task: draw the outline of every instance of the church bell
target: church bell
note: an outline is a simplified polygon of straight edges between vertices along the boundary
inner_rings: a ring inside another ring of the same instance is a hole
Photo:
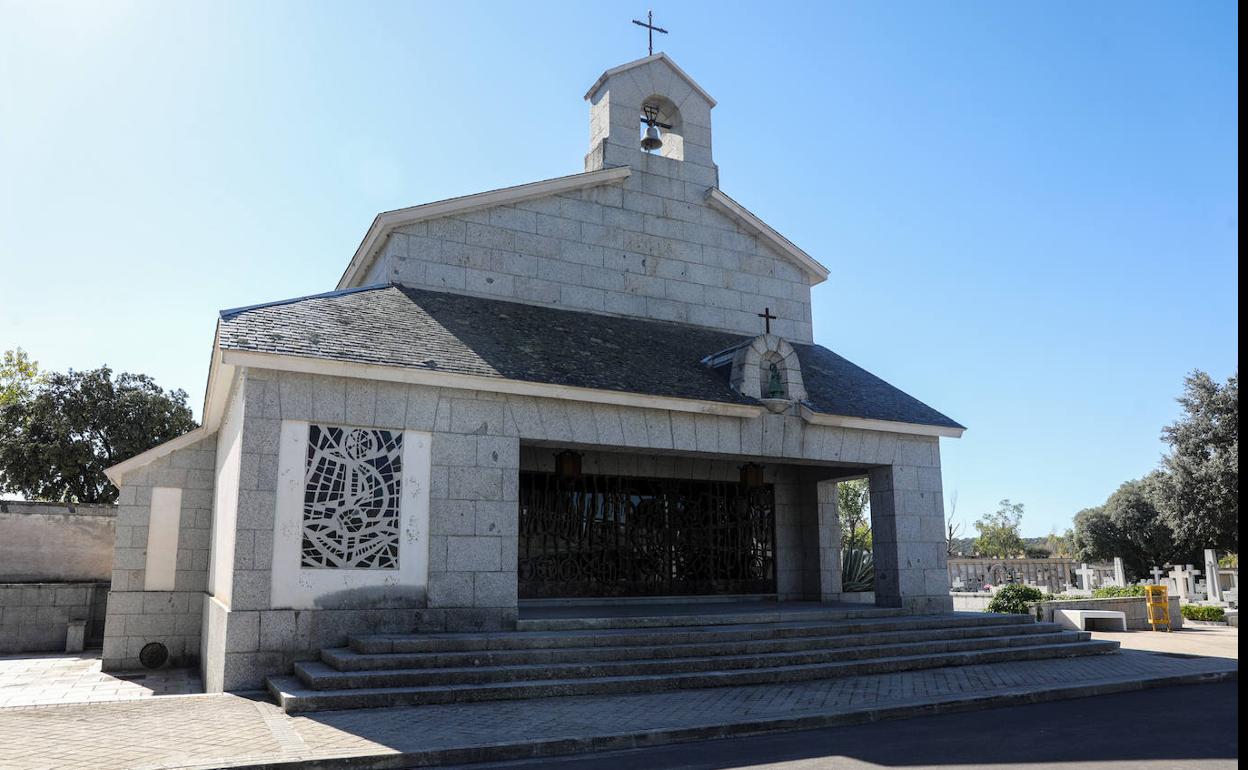
[[[659,128],[655,125],[648,125],[646,129],[645,134],[641,141],[641,148],[646,151],[651,151],[659,149],[662,145]]]

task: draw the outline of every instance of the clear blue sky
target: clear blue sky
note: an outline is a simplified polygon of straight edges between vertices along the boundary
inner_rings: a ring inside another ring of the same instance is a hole
[[[1155,466],[1185,373],[1199,367],[1221,380],[1237,368],[1238,15],[1234,2],[668,3],[655,6],[656,21],[673,32],[660,45],[715,97],[715,148],[723,188],[832,269],[831,279],[814,291],[816,339],[969,426],[963,440],[943,440],[946,494],[958,494],[957,516],[969,522],[1005,497],[1027,504],[1024,533],[1040,536]],[[644,3],[0,2],[0,350],[21,345],[47,369],[112,365],[188,390],[198,414],[217,309],[332,289],[375,212],[580,171],[588,139],[585,90],[602,70],[644,54],[644,32],[630,24]]]

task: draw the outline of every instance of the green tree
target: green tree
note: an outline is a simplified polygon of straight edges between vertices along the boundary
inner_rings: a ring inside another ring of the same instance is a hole
[[[1166,477],[1164,473],[1156,471],[1143,479],[1124,483],[1099,507],[1082,511],[1075,516],[1074,527],[1077,558],[1087,561],[1108,561],[1121,556],[1130,576],[1139,577],[1146,575],[1150,567],[1188,558],[1187,552],[1176,540],[1159,508]]]
[[[14,350],[7,350],[0,362],[0,407],[29,397],[39,378],[39,372],[37,362],[31,360],[24,350],[18,348]]]
[[[1016,557],[1024,553],[1025,545],[1020,534],[1021,520],[1024,510],[1023,503],[1013,503],[1008,499],[1003,499],[998,510],[994,513],[984,515],[973,524],[979,534],[974,543],[974,549],[977,555],[998,558]]]
[[[837,483],[838,509],[841,527],[841,549],[861,549],[870,550],[872,546],[870,522],[870,496],[868,482],[865,478]]]
[[[1162,462],[1166,473],[1159,488],[1162,514],[1177,539],[1192,551],[1208,548],[1238,552],[1238,379],[1236,371],[1221,387],[1205,372],[1195,371],[1186,378],[1184,393],[1178,400],[1184,410],[1184,417],[1163,430],[1163,437],[1172,449]]]
[[[85,503],[112,502],[118,491],[106,480],[104,469],[196,427],[183,390],[165,391],[146,375],[123,373],[114,377],[108,366],[90,371],[46,374],[35,386],[11,402],[0,405],[0,491],[22,494],[26,498]]]
[[[1053,557],[1062,558],[1072,558],[1075,556],[1073,542],[1074,537],[1072,529],[1067,529],[1066,532],[1060,535],[1055,530],[1050,533],[1046,541],[1046,548]]]

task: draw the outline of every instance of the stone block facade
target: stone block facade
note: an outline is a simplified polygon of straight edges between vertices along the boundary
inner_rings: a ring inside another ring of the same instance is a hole
[[[718,186],[718,173],[711,157],[710,102],[674,72],[666,61],[657,60],[607,79],[591,95],[591,150],[586,159],[586,171],[628,166],[632,173],[621,181],[507,205],[495,206],[401,226],[388,237],[361,285],[388,282],[593,312],[663,320],[751,334],[759,330],[758,314],[768,307],[776,317],[771,329],[794,342],[812,342],[810,287],[817,280],[754,232],[708,203],[708,191]],[[639,150],[638,118],[643,103],[668,89],[674,92],[665,96],[679,112],[680,159]]]
[[[115,538],[116,506],[109,504],[73,505],[61,503],[14,501],[0,501],[0,583],[56,581],[103,582],[110,581]]]
[[[109,584],[94,582],[65,582],[61,583],[0,583],[0,654],[65,651],[69,622],[85,621],[85,639],[88,646],[98,645],[102,638]]]
[[[775,492],[777,594],[782,598],[836,600],[841,594],[836,481],[870,475],[879,597],[882,603],[925,612],[947,609],[937,424],[918,419],[923,435],[888,431],[910,423],[907,411],[810,414],[799,402],[816,381],[803,377],[791,343],[812,343],[810,290],[828,271],[721,192],[711,150],[711,98],[666,57],[658,54],[605,73],[589,92],[591,145],[584,164],[589,173],[378,216],[338,288],[387,283],[756,335],[765,309],[772,329],[743,349],[731,382],[746,399],[700,402],[701,395],[659,398],[634,385],[578,387],[555,376],[496,380],[458,361],[364,355],[367,341],[405,340],[405,332],[349,327],[343,352],[328,350],[319,332],[297,348],[270,347],[297,318],[260,330],[250,344],[215,351],[207,409],[212,433],[115,468],[121,493],[104,663],[111,668],[134,665],[143,643],[161,640],[180,662],[200,654],[208,690],[251,688],[357,633],[507,630],[517,623],[520,470],[545,466],[556,449],[583,451],[590,466],[609,473],[733,480],[744,462],[762,463]],[[147,543],[169,529],[170,500],[181,499],[175,580],[152,565]],[[657,155],[639,149],[639,116],[651,104],[670,127]],[[767,401],[777,415],[747,402],[768,386],[772,363],[787,398]],[[442,345],[425,330],[415,335],[430,352]],[[834,427],[840,417],[883,430]],[[362,488],[372,495],[367,506],[347,498]]]
[[[207,438],[163,457],[132,474],[120,489],[116,522],[116,542],[104,640],[103,665],[108,670],[139,668],[139,652],[148,642],[163,642],[173,663],[188,664],[198,661],[202,614],[202,604],[207,582],[212,524],[212,508],[216,438]],[[174,590],[145,591],[152,490],[156,488],[181,489],[181,506],[178,529]]]
[[[142,643],[161,640],[185,660],[203,642],[213,660],[204,662],[209,687],[231,689],[258,687],[264,675],[280,672],[355,633],[487,630],[513,628],[517,615],[518,471],[547,467],[557,448],[586,450],[587,470],[728,480],[737,477],[742,462],[761,461],[776,490],[777,589],[781,598],[835,600],[839,595],[839,541],[835,481],[870,473],[878,602],[924,612],[949,610],[937,438],[814,425],[797,416],[765,413],[752,418],[597,404],[249,368],[245,373],[232,593],[227,602],[206,592],[205,576],[215,436],[153,463],[123,485],[118,534],[118,562],[105,649],[109,667],[133,666]],[[277,478],[278,438],[284,420],[326,424],[424,431],[432,436],[429,494],[428,573],[424,599],[389,599],[300,609],[275,606],[270,596]],[[144,502],[153,486],[183,484],[182,532],[177,592],[142,592]]]

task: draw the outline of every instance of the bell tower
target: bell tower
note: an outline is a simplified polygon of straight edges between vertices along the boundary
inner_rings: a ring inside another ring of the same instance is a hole
[[[718,176],[711,149],[711,111],[717,102],[665,54],[661,52],[614,68],[603,73],[584,96],[590,103],[590,150],[586,157],[586,171],[622,166],[716,187]]]

